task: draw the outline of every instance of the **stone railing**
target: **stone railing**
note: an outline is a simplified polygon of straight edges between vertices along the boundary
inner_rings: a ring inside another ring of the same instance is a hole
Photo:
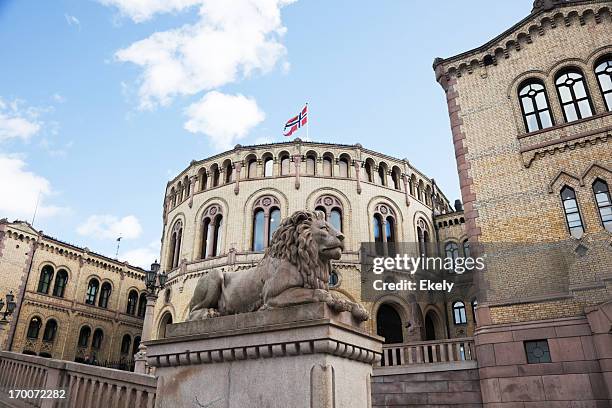
[[[92,407],[153,408],[155,404],[157,380],[152,376],[58,360],[10,352],[0,351],[0,406],[15,407],[40,407],[44,408],[67,407],[88,408]],[[39,398],[35,398],[35,390],[64,390],[64,398]],[[31,392],[19,393],[13,390],[32,390]]]
[[[402,366],[419,364],[442,363],[476,360],[474,344],[473,338],[468,337],[446,340],[428,341],[405,343],[383,345],[383,357],[379,366]]]

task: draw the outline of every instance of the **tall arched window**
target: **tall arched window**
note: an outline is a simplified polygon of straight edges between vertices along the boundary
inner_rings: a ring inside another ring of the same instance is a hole
[[[53,276],[54,272],[53,267],[47,265],[42,268],[38,284],[37,292],[41,293],[48,294]]]
[[[166,333],[167,325],[172,324],[173,320],[172,315],[168,312],[166,312],[162,317],[160,320],[160,324],[158,332],[158,338],[164,338],[166,337]]]
[[[414,173],[409,179],[409,191],[410,195],[414,196],[415,194],[416,176],[415,178]]]
[[[313,153],[308,153],[306,156],[305,161],[306,167],[306,175],[314,176],[316,173],[316,155],[313,151]]]
[[[257,177],[257,162],[256,158],[250,158],[247,165],[247,177],[251,179]]]
[[[199,190],[202,191],[206,190],[207,186],[208,176],[205,168],[203,168],[199,170],[198,174],[199,186]]]
[[[387,185],[387,167],[385,163],[380,163],[378,167],[376,181],[376,183],[385,186]]]
[[[170,193],[171,202],[171,206],[172,208],[176,207],[177,203],[177,198],[176,191],[174,187],[172,187]]]
[[[474,321],[475,325],[477,323],[476,320],[476,312],[475,310],[478,305],[477,299],[475,297],[471,302],[472,314]]]
[[[315,210],[321,211],[325,214],[325,218],[334,228],[340,232],[342,232],[343,225],[342,221],[343,207],[342,202],[336,197],[332,195],[324,195],[315,200]]]
[[[125,334],[122,339],[120,351],[120,354],[125,356],[129,354],[130,352],[131,341],[131,337],[129,334]]]
[[[108,307],[108,303],[111,293],[112,288],[110,283],[105,281],[102,285],[98,304],[99,307],[106,308]]]
[[[565,186],[561,191],[561,197],[566,219],[569,230],[571,235],[576,238],[580,238],[584,232],[583,224],[580,212],[576,198],[575,191],[571,187]]]
[[[401,176],[401,171],[397,166],[393,166],[391,174],[391,178],[393,183],[393,188],[397,190],[401,190],[401,180],[400,182]]]
[[[555,82],[566,122],[571,122],[580,119],[592,116],[593,112],[592,106],[584,78],[582,73],[579,69],[572,68],[561,72],[556,77]]]
[[[43,341],[49,342],[53,342],[55,340],[57,329],[57,322],[53,319],[51,319],[47,321],[43,334]]]
[[[465,305],[462,301],[457,301],[452,304],[453,311],[453,316],[454,324],[458,325],[459,324],[463,324],[467,323],[467,321]]]
[[[136,354],[138,352],[140,343],[141,342],[141,338],[140,336],[136,336],[134,339],[132,350],[132,355]]]
[[[471,254],[469,245],[469,241],[467,239],[463,241],[463,249],[464,257],[467,258],[471,257]]]
[[[396,218],[395,211],[389,206],[385,204],[377,204],[374,209],[373,227],[374,235],[374,242],[384,245],[376,245],[377,253],[381,253],[381,249],[386,250],[387,246],[385,244],[397,241],[396,240]]]
[[[273,169],[274,161],[272,157],[266,157],[264,160],[264,177],[272,177],[273,175]]]
[[[94,331],[92,339],[92,343],[91,346],[93,350],[101,350],[104,334],[102,329],[99,328]]]
[[[374,241],[378,243],[382,243],[383,241],[383,232],[382,234],[383,229],[382,220],[381,216],[379,214],[375,214],[373,220],[373,229]]]
[[[131,290],[128,295],[127,307],[126,308],[126,313],[130,315],[135,315],[138,301],[138,292],[135,290]]]
[[[185,191],[185,199],[186,199],[190,196],[191,192],[191,181],[188,176],[185,176],[183,182],[184,187]]]
[[[139,297],[137,315],[140,318],[145,318],[147,299],[146,300],[146,295],[145,293],[141,293]]]
[[[253,217],[252,236],[251,238],[253,251],[263,251],[270,243],[274,233],[280,224],[281,213],[280,212],[280,202],[275,196],[263,196],[255,201],[253,208]]]
[[[424,194],[424,185],[422,180],[419,180],[417,187],[417,199],[422,202],[423,202]]]
[[[182,182],[180,180],[177,186],[177,201],[179,205],[183,200],[183,196],[184,190]]]
[[[225,175],[224,179],[224,183],[227,184],[233,182],[234,180],[233,164],[230,160],[226,160],[224,165],[223,168]]]
[[[83,326],[80,331],[79,336],[78,342],[78,346],[84,348],[88,347],[89,343],[89,338],[91,334],[91,328],[87,326]]]
[[[595,71],[602,94],[605,101],[606,105],[608,111],[612,111],[612,55],[608,55],[600,59],[596,64]]]
[[[89,281],[86,294],[85,303],[92,305],[95,305],[96,297],[98,292],[99,286],[99,282],[97,279],[93,278]]]
[[[290,160],[289,155],[285,153],[280,156],[281,174],[282,175],[289,175],[290,173],[290,167],[291,163]]]
[[[606,182],[599,178],[594,181],[592,186],[595,196],[597,204],[599,211],[601,221],[604,227],[607,231],[612,232],[612,203],[608,185]]]
[[[417,238],[418,242],[419,254],[423,256],[428,256],[429,250],[429,230],[427,225],[425,221],[420,218],[417,222]]]
[[[333,174],[333,157],[330,155],[324,155],[323,158],[322,162],[323,166],[323,176],[331,177]]]
[[[390,243],[391,242],[395,242],[395,221],[393,217],[389,216],[386,219],[386,229],[385,227],[386,233],[386,242]]]
[[[459,256],[459,248],[457,244],[453,242],[449,242],[445,244],[445,257],[452,260],[452,264],[454,265],[456,260]]]
[[[218,205],[215,204],[208,207],[203,213],[201,234],[202,238],[200,250],[200,257],[204,259],[209,257],[216,256],[220,254],[222,223],[223,216],[222,215],[222,208]]]
[[[541,81],[531,79],[524,83],[519,89],[519,98],[525,125],[528,132],[544,129],[552,126],[553,122],[548,99],[544,85]]]
[[[174,225],[171,231],[171,235],[169,249],[168,265],[168,269],[173,269],[179,266],[180,258],[182,235],[183,229],[181,220],[178,220]]]
[[[345,156],[341,156],[338,162],[339,176],[339,177],[344,178],[348,178],[349,176],[349,159]]]
[[[33,317],[30,321],[29,326],[28,324],[27,337],[30,339],[37,339],[39,335],[40,329],[42,325],[42,320],[38,317]]]
[[[60,269],[57,274],[55,280],[54,287],[52,292],[53,296],[62,297],[64,296],[65,288],[67,284],[68,278],[68,274],[66,270],[62,269]]]
[[[212,187],[216,187],[219,186],[220,179],[220,175],[219,168],[217,164],[213,164],[211,168],[211,177]]]
[[[366,159],[364,167],[365,167],[367,181],[372,183],[373,181],[374,183],[374,163],[372,159],[368,158],[369,159]]]

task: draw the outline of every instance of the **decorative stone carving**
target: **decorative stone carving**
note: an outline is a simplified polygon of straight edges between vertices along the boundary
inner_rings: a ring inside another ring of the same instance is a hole
[[[324,214],[319,211],[298,211],[283,221],[275,233],[262,261],[255,267],[234,272],[225,272],[218,270],[212,270],[199,279],[190,303],[188,320],[198,320],[212,317],[271,309],[310,303],[324,302],[337,312],[350,311],[357,320],[364,321],[370,317],[360,304],[351,302],[329,292],[328,282],[331,269],[331,260],[339,260],[344,248],[344,236],[325,220]]]

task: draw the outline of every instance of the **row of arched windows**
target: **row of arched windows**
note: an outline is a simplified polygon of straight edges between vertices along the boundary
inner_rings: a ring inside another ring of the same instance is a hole
[[[140,346],[141,337],[139,336],[134,337],[134,341],[132,345],[132,339],[129,334],[125,334],[122,339],[120,350],[120,356],[125,357],[130,356],[130,351],[132,356],[138,352],[139,344]]]
[[[39,337],[42,326],[42,318],[35,316],[30,320],[27,331],[26,337],[31,340],[35,340]],[[50,319],[46,322],[42,338],[43,341],[52,343],[55,339],[57,334],[58,327],[57,323],[55,319]]]
[[[102,329],[98,328],[93,332],[93,336],[91,336],[91,328],[85,324],[80,330],[77,344],[79,348],[90,348],[95,351],[101,350],[102,346],[104,337],[104,333]],[[91,342],[89,341],[91,337]]]
[[[565,68],[557,73],[554,80],[558,98],[562,109],[565,121],[567,123],[593,116],[595,110],[583,72],[575,67]],[[525,125],[527,132],[531,132],[552,127],[555,122],[544,83],[539,79],[530,78],[519,86],[518,95]],[[612,111],[612,55],[608,55],[595,62],[594,71],[597,81],[608,111]]]
[[[584,232],[584,225],[577,199],[576,194],[574,189],[568,186],[564,186],[560,191],[560,195],[567,225],[571,236],[575,238],[580,238]],[[591,184],[602,225],[607,231],[612,232],[612,202],[608,185],[604,180],[598,178]]]

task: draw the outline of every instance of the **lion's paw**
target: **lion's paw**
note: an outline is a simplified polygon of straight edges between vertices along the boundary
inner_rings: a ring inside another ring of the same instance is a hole
[[[369,319],[369,315],[365,308],[361,305],[357,303],[353,303],[351,311],[352,315],[359,321],[366,321]]]

